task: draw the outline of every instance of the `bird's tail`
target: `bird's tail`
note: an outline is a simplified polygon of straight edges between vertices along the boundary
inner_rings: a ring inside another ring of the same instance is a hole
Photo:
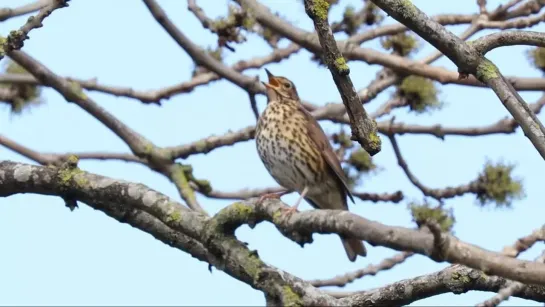
[[[353,262],[355,261],[357,256],[360,255],[358,256],[366,257],[367,253],[366,249],[362,241],[358,239],[348,239],[341,237],[341,240],[345,249],[347,255],[350,261]]]

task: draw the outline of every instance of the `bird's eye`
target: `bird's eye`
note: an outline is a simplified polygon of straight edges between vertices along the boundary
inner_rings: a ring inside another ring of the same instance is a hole
[[[291,84],[289,83],[285,83],[283,84],[284,88],[289,89],[291,88]]]

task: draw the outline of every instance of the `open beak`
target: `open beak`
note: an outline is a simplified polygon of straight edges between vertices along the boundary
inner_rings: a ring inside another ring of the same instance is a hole
[[[265,86],[265,87],[273,89],[277,89],[280,87],[280,83],[279,82],[276,78],[269,70],[265,68],[268,78],[268,83],[262,82]]]

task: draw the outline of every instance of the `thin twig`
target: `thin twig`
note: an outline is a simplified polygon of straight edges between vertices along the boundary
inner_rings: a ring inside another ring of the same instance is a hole
[[[505,246],[502,251],[502,253],[510,257],[518,257],[519,254],[527,250],[533,246],[536,242],[541,241],[545,241],[545,224],[543,226],[533,231],[530,235],[520,238],[512,245]]]
[[[359,270],[342,275],[337,276],[329,279],[315,280],[311,280],[309,281],[313,286],[318,287],[334,286],[343,287],[348,284],[352,282],[365,276],[373,276],[380,272],[388,270],[403,262],[415,254],[411,252],[401,252],[391,257],[384,259],[376,265],[371,264],[364,268]]]
[[[12,31],[4,41],[0,41],[0,60],[2,60],[5,55],[14,50],[18,50],[22,48],[26,39],[28,39],[28,34],[34,29],[39,28],[43,26],[42,22],[54,11],[61,8],[68,6],[68,0],[52,0],[51,2],[40,9],[39,13],[35,16],[30,17],[24,25],[17,31]]]
[[[443,189],[432,189],[422,184],[409,168],[407,163],[404,159],[402,155],[394,135],[390,134],[388,137],[392,145],[398,164],[402,169],[412,184],[422,191],[424,195],[432,197],[440,201],[446,198],[450,198],[463,195],[467,193],[477,193],[479,190],[479,185],[477,181],[473,181],[468,184],[463,185],[456,187],[450,187]]]
[[[264,93],[265,89],[263,85],[256,79],[242,74],[236,71],[219,61],[215,59],[201,48],[192,42],[168,17],[164,11],[155,0],[144,0],[144,2],[153,16],[157,21],[176,42],[177,44],[187,52],[196,63],[219,75],[237,85],[248,93],[250,98],[257,93]],[[257,113],[253,105],[252,106],[252,110]],[[256,101],[251,101],[252,103]]]
[[[0,9],[0,22],[4,21],[10,18],[16,17],[31,13],[41,9],[48,5],[52,4],[52,0],[40,0],[15,8],[4,8]]]

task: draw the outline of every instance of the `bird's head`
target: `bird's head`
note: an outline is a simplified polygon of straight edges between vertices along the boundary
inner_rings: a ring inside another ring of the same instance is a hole
[[[267,89],[267,95],[269,98],[269,100],[275,100],[282,97],[299,101],[299,97],[295,85],[290,80],[284,77],[278,76],[274,76],[269,70],[265,69],[268,77],[268,83],[262,82]]]

